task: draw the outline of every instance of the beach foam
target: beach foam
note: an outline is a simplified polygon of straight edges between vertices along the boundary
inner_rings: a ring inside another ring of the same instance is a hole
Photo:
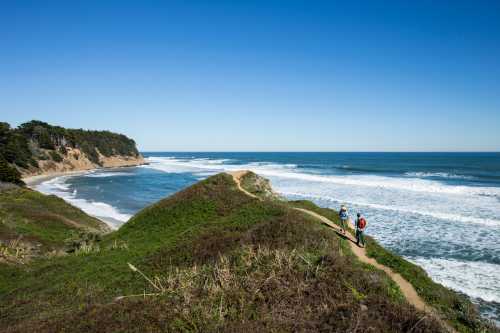
[[[92,172],[85,174],[86,177],[97,178],[103,178],[119,176],[125,176],[129,175],[128,173],[124,172],[105,172],[99,171],[101,172]]]
[[[131,214],[125,214],[121,212],[115,207],[103,202],[97,202],[86,200],[81,198],[77,198],[77,191],[75,190],[71,191],[70,185],[65,182],[70,176],[60,176],[44,182],[36,186],[36,190],[37,190],[45,194],[54,195],[60,197],[71,204],[81,209],[88,214],[102,220],[112,228],[117,230],[118,226],[131,218]]]
[[[417,257],[408,259],[423,267],[426,271],[430,273],[434,280],[450,288],[469,295],[474,298],[479,298],[486,301],[500,303],[500,291],[498,287],[500,284],[500,265],[491,264],[482,262],[462,261],[437,258],[425,258]]]
[[[459,179],[473,179],[474,177],[463,175],[459,175],[450,173],[442,172],[406,172],[405,175],[410,177],[427,178],[438,178]]]
[[[338,205],[343,204],[365,207],[401,213],[405,213],[435,218],[441,220],[458,222],[479,224],[492,227],[500,228],[500,220],[484,218],[479,218],[454,214],[438,212],[434,212],[427,210],[415,210],[403,208],[395,206],[389,206],[378,204],[365,202],[345,200],[325,195],[316,195],[308,193],[292,192],[280,191],[279,194],[286,196],[291,196],[297,198],[316,199],[330,201]]]
[[[444,184],[438,181],[418,178],[404,178],[369,175],[319,175],[303,172],[299,172],[296,165],[292,164],[282,164],[262,162],[254,162],[246,164],[227,164],[228,160],[222,159],[218,160],[196,159],[181,159],[170,157],[150,157],[146,159],[150,164],[141,167],[150,168],[166,172],[198,172],[201,170],[212,170],[214,173],[224,171],[231,171],[245,169],[251,170],[264,176],[270,176],[295,179],[313,182],[344,185],[380,188],[419,192],[464,195],[476,195],[500,197],[500,189],[491,187],[476,187]]]

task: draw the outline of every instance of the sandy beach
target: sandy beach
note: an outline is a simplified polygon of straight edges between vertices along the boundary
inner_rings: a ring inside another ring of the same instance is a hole
[[[98,169],[94,169],[90,170],[81,170],[75,171],[57,172],[39,175],[25,177],[21,179],[26,183],[26,185],[30,187],[34,187],[45,181],[58,177],[63,176],[73,176],[80,175],[91,172],[95,170],[100,170]]]
[[[26,185],[30,187],[34,187],[45,181],[58,177],[63,176],[75,176],[93,172],[100,170],[104,170],[109,171],[114,170],[118,170],[126,168],[132,168],[137,166],[135,165],[133,166],[121,166],[105,167],[90,169],[70,171],[51,172],[39,175],[29,176],[22,178]],[[148,163],[143,163],[142,165]]]

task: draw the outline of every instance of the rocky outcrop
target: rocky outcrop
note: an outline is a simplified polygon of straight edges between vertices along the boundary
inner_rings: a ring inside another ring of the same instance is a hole
[[[237,177],[241,187],[246,191],[257,197],[264,199],[280,199],[280,197],[272,188],[271,184],[269,180],[250,171],[243,171],[236,173]]]

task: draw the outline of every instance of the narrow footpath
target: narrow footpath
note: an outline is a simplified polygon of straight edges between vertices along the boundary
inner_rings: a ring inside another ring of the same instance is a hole
[[[342,234],[339,226],[327,218],[315,212],[301,208],[293,208],[315,218],[335,230],[340,236],[345,237],[348,241],[352,251],[361,262],[371,265],[385,272],[399,287],[407,301],[417,309],[426,313],[429,315],[439,319],[439,317],[433,308],[424,302],[420,296],[417,293],[412,284],[405,279],[399,274],[395,272],[390,268],[377,262],[376,260],[367,256],[365,248],[357,246],[356,241],[350,233]],[[235,171],[233,172],[228,172],[233,178],[240,190],[253,198],[262,199],[242,188],[240,178],[249,171]],[[447,329],[451,332],[455,332],[455,330],[442,320],[440,320]],[[353,229],[353,225],[349,224],[349,228]]]
[[[350,247],[353,252],[361,262],[369,264],[385,272],[398,285],[408,302],[414,306],[419,310],[427,312],[430,308],[420,297],[412,285],[399,274],[395,272],[387,266],[379,264],[376,260],[367,256],[364,248],[357,246],[356,241],[351,234],[347,232],[345,235],[341,234],[340,227],[327,218],[312,211],[299,208],[295,208],[295,209],[314,217],[332,228],[343,237],[345,237],[349,242]],[[354,228],[349,224],[350,229]]]

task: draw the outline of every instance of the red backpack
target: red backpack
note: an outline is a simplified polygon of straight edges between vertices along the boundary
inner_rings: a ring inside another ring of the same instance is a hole
[[[366,226],[366,221],[362,216],[358,221],[358,228],[360,229],[364,229]]]

